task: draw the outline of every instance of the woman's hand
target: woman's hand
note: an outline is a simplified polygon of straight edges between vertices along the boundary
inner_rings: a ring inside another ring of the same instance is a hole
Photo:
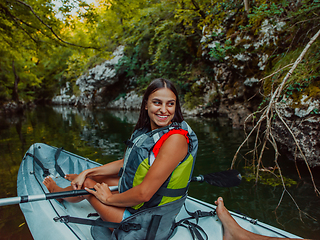
[[[80,173],[76,178],[72,180],[71,185],[74,190],[77,190],[81,189],[83,184],[85,180],[87,175],[85,171],[84,171]]]
[[[85,188],[88,192],[92,194],[100,201],[105,204],[108,204],[108,201],[107,201],[110,196],[112,196],[112,194],[110,190],[108,185],[105,183],[97,183],[94,187],[95,191],[88,188]]]

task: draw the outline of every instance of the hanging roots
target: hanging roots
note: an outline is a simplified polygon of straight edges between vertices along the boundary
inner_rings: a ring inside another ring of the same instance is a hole
[[[277,107],[277,103],[278,103],[284,87],[286,83],[298,65],[302,60],[308,50],[314,41],[318,38],[320,34],[320,29],[311,39],[294,63],[286,66],[291,68],[284,78],[279,86],[270,95],[271,97],[269,103],[263,109],[248,116],[246,120],[252,118],[257,114],[260,114],[260,116],[256,123],[251,130],[237,150],[235,154],[231,165],[231,169],[234,167],[237,157],[240,151],[243,146],[255,132],[256,134],[255,143],[254,147],[252,151],[254,158],[253,163],[256,182],[258,181],[259,173],[263,169],[262,159],[263,153],[266,148],[267,142],[271,144],[275,151],[275,163],[280,175],[282,183],[283,188],[283,192],[277,207],[278,208],[283,198],[284,193],[287,193],[293,201],[299,211],[301,219],[301,212],[302,212],[294,199],[287,189],[282,175],[281,170],[278,164],[278,158],[279,154],[277,146],[276,141],[272,133],[272,126],[275,115],[279,118],[285,127],[293,138],[298,151],[300,152],[302,156],[310,174],[314,189],[315,193],[320,196],[319,190],[316,185],[309,165],[305,156],[294,134],[288,125],[285,120],[281,115]],[[263,133],[263,137],[262,142],[259,142],[259,138],[262,124],[266,127]],[[260,80],[262,81],[267,78],[272,76],[278,72],[276,72]],[[258,147],[262,147],[259,153]],[[257,157],[257,162],[254,161]]]

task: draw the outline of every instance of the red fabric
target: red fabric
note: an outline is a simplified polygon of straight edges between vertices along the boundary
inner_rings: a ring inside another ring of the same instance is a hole
[[[187,141],[187,143],[189,143],[189,139],[187,135],[188,133],[188,131],[181,129],[173,129],[163,135],[157,142],[154,147],[152,151],[153,151],[155,157],[157,157],[158,154],[160,149],[163,144],[171,135],[175,134],[179,134],[184,135]]]

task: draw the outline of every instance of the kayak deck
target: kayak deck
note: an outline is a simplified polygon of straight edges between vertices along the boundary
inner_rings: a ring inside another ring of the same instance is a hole
[[[93,239],[90,232],[91,226],[71,223],[54,222],[54,218],[68,215],[81,218],[95,219],[98,217],[86,217],[91,213],[97,213],[87,201],[76,203],[71,203],[64,201],[60,202],[56,200],[47,200],[44,201],[21,203],[20,206],[34,239]],[[58,149],[48,145],[40,143],[36,143],[31,146],[27,152],[20,166],[17,183],[18,196],[33,195],[48,193],[47,189],[42,182],[45,177],[43,173],[47,170],[58,186],[63,187],[70,186],[70,182],[60,175],[55,163],[55,155]],[[86,169],[100,166],[100,164],[66,151],[62,150],[57,160],[58,165],[65,174],[79,173]],[[300,238],[292,234],[271,226],[251,219],[235,213],[231,212],[236,221],[244,228],[252,232],[268,236],[281,237]],[[223,240],[223,230],[222,225],[217,216],[209,217],[200,218],[198,224],[204,229],[209,239]],[[198,210],[207,211],[215,211],[216,206],[188,196],[185,205],[177,216],[176,221],[189,217],[186,209],[190,212],[194,212]],[[177,227],[170,239],[178,239],[191,240],[192,237],[188,229],[183,227]],[[195,219],[190,221],[196,223]],[[41,161],[40,165],[37,161]]]

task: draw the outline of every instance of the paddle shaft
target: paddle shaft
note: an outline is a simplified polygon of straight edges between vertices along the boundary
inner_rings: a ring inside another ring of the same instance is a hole
[[[213,173],[204,175],[200,175],[191,179],[192,182],[201,182],[205,181],[210,184],[215,186],[222,187],[233,187],[239,185],[241,181],[241,176],[239,172],[235,170],[228,170],[226,171]],[[22,203],[37,201],[53,199],[80,196],[90,194],[86,190],[82,189],[83,190],[75,190],[62,192],[48,193],[37,195],[24,196],[8,198],[0,199],[0,206],[12,205]],[[114,191],[119,188],[116,186],[111,186],[109,190]]]
[[[17,197],[15,197],[0,199],[0,206],[12,205],[21,203],[32,202],[37,201],[54,199],[61,198],[73,197],[91,194],[89,192],[83,189],[79,190],[76,190],[61,192],[48,193],[36,195],[29,195]],[[118,186],[111,186],[109,187],[111,191],[114,191],[118,189]]]

